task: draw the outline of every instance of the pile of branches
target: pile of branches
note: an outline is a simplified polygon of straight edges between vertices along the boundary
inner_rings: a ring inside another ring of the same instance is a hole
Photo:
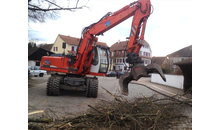
[[[68,118],[49,123],[51,124],[46,126],[46,125],[38,127],[29,125],[29,129],[47,129],[72,130],[72,129],[79,130],[86,129],[91,130],[98,130],[96,129],[105,130],[131,130],[135,129],[142,130],[160,130],[171,129],[175,126],[177,126],[183,122],[183,120],[187,120],[192,117],[189,117],[181,113],[185,108],[190,107],[187,103],[181,102],[168,98],[159,99],[154,96],[150,97],[137,98],[131,101],[127,101],[122,97],[117,97],[112,95],[115,100],[111,101],[102,100],[98,103],[93,106],[88,105],[90,108],[85,114],[79,115],[73,118]]]

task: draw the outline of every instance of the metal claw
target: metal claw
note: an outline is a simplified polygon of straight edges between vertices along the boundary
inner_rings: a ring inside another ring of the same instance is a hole
[[[131,68],[131,72],[130,73],[126,73],[120,77],[119,82],[119,89],[122,94],[127,96],[128,94],[128,85],[132,80],[136,80],[136,81],[142,77],[148,77],[146,76],[150,73],[158,73],[165,82],[166,82],[166,79],[162,71],[161,67],[157,64],[153,63],[154,64],[150,64],[146,66],[142,65],[138,66],[135,66]]]

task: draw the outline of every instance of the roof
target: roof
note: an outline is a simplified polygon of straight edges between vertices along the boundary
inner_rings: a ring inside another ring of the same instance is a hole
[[[47,56],[48,55],[55,54],[53,52],[46,50],[42,48],[40,48],[34,47],[36,48],[29,49],[28,52],[28,59],[31,60],[39,60],[40,61],[42,56]]]
[[[162,65],[164,61],[166,58],[167,57],[152,57],[151,62],[151,63],[155,63],[159,65]]]
[[[53,45],[54,44],[46,44],[40,47],[44,49],[50,51]]]
[[[119,43],[117,42],[113,44],[110,48],[110,51],[123,50],[125,50],[126,44],[127,46],[127,41],[120,41]]]
[[[80,38],[70,37],[72,36],[67,36],[59,34],[59,37],[68,44],[70,45],[74,45],[77,46],[79,44]]]
[[[67,43],[67,44],[72,45],[78,46],[80,39],[81,38],[79,38],[68,36],[63,35],[59,34],[60,38]],[[101,45],[107,47],[108,47],[106,43],[102,42],[96,42],[96,45]]]
[[[96,45],[99,45],[107,47],[109,46],[105,43],[103,42],[96,42]]]
[[[28,56],[29,56],[40,48],[37,47],[35,47],[28,50]]]
[[[188,46],[175,52],[168,55],[166,56],[171,57],[192,57],[192,45]]]
[[[128,41],[120,41],[115,43],[110,47],[110,51],[124,50],[125,50],[126,44],[127,46]],[[144,40],[143,42],[145,45],[146,43],[149,48],[150,48],[150,47],[149,43]]]
[[[184,60],[173,64],[177,65],[183,65],[192,64],[192,58],[191,58]]]

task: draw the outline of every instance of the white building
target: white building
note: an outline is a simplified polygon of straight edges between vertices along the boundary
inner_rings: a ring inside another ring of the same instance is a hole
[[[128,64],[126,62],[126,53],[125,49],[127,45],[127,41],[119,41],[117,42],[110,47],[111,55],[111,59],[110,70],[121,71],[127,70],[128,68]],[[144,64],[145,66],[151,63],[152,53],[152,51],[150,47],[149,43],[148,43],[144,40],[143,46],[144,45],[140,50],[139,55],[142,59],[144,62]]]

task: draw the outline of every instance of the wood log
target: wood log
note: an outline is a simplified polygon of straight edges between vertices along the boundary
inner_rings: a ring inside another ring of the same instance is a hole
[[[53,119],[49,118],[28,118],[28,122],[32,122],[41,123],[49,123],[53,121]]]

